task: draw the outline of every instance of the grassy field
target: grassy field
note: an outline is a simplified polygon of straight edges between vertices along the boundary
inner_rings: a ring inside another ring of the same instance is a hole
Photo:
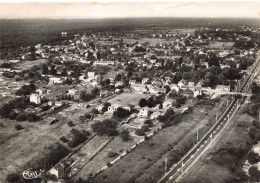
[[[139,104],[139,100],[142,98],[146,98],[150,95],[144,94],[140,94],[126,93],[122,93],[122,94],[115,97],[109,100],[108,102],[112,104],[120,104],[124,106],[128,105],[129,104],[133,105],[135,106]]]
[[[98,175],[95,182],[102,183],[110,182],[113,183],[129,183],[136,182],[140,183],[147,182],[145,183],[154,182],[160,178],[164,171],[163,166],[163,162],[164,158],[169,156],[169,152],[173,153],[179,150],[182,151],[188,150],[186,144],[191,144],[195,143],[196,139],[196,130],[198,129],[203,133],[203,128],[209,128],[214,121],[217,108],[222,108],[226,105],[220,101],[218,105],[214,107],[210,105],[196,105],[191,112],[183,116],[181,123],[163,129],[150,139],[137,147],[137,148],[107,170]],[[227,100],[223,96],[222,101]]]
[[[235,42],[210,42],[209,45],[205,46],[206,48],[213,49],[218,49],[222,50],[231,49],[233,47],[234,43]]]
[[[28,70],[34,66],[35,65],[39,67],[43,64],[47,62],[47,60],[45,59],[37,59],[39,60],[29,61],[22,61],[16,64],[15,63],[15,67],[17,67],[19,69],[24,70]]]
[[[180,182],[183,183],[190,182],[211,183],[215,183],[230,182],[234,177],[234,171],[231,167],[235,165],[235,169],[241,167],[242,161],[246,154],[238,158],[239,154],[237,149],[248,149],[248,130],[252,125],[253,118],[246,114],[242,114],[240,110],[238,113],[228,126],[221,137],[216,141],[214,146],[199,160],[189,172]],[[234,150],[227,150],[232,149]]]

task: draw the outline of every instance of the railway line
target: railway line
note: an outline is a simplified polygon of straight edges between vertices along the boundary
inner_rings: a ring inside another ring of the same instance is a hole
[[[156,183],[171,183],[178,182],[196,162],[211,146],[217,139],[221,134],[221,133],[229,123],[234,115],[236,114],[236,112],[239,108],[239,107],[243,102],[245,98],[241,98],[235,98],[230,104],[226,110],[222,115],[212,127],[201,139],[181,160],[170,168],[170,170]],[[240,84],[241,87],[238,90],[239,93],[247,92],[252,81],[256,74],[260,69],[259,65],[260,65],[259,57],[258,55],[257,61],[250,70],[251,70],[251,74],[245,79],[243,84]]]

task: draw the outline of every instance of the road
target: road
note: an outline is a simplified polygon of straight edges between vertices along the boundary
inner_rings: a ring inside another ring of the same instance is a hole
[[[207,132],[201,140],[182,158],[179,162],[172,166],[170,170],[157,182],[160,183],[165,183],[165,182],[169,183],[178,182],[196,162],[211,146],[218,138],[221,134],[221,133],[225,128],[236,113],[241,103],[243,103],[244,99],[244,98],[241,99],[235,98],[230,104],[226,110],[211,129]],[[242,86],[239,90],[239,92],[244,93],[242,92],[247,92],[252,81],[256,74],[260,69],[259,65],[260,65],[259,57],[258,55],[257,60],[251,70],[251,73],[240,86]]]

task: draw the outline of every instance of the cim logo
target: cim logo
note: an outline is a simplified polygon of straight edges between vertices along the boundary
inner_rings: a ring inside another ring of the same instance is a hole
[[[31,171],[25,170],[22,174],[24,179],[33,179],[41,177],[41,173],[44,171],[39,170],[41,171]]]

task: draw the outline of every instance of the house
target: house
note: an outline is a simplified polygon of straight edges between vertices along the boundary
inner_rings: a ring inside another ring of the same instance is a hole
[[[188,82],[188,86],[190,87],[191,85],[192,87],[195,86],[194,82]]]
[[[180,87],[176,84],[172,84],[170,87],[172,88],[170,89],[174,89],[177,93],[180,91]]]
[[[61,178],[64,174],[65,173],[64,170],[65,172],[65,167],[63,163],[58,163],[58,164],[54,166],[54,167],[49,170],[48,174],[50,175],[54,175],[57,179]]]
[[[73,96],[78,94],[80,92],[76,89],[69,89],[68,92],[69,95],[73,95]]]
[[[132,109],[133,108],[129,106],[125,106],[118,104],[114,104],[108,107],[108,113],[112,113],[116,111],[118,111],[116,110],[120,107],[126,110],[131,111]]]
[[[221,85],[217,85],[215,91],[224,91],[229,92],[230,90],[230,86]]]
[[[115,85],[115,87],[123,86],[125,84],[121,81],[118,81]]]
[[[177,85],[181,88],[183,87],[181,86],[187,85],[187,81],[182,79],[182,80],[179,81]]]
[[[108,91],[100,91],[100,97],[103,97],[104,95],[104,97],[108,95]]]
[[[89,79],[95,79],[95,72],[88,72],[87,75]]]
[[[48,105],[52,107],[53,106],[55,105],[55,101],[54,100],[50,100],[49,102],[48,100]]]
[[[200,95],[202,95],[202,91],[200,90],[196,90],[192,93],[194,94],[194,98],[195,98]]]
[[[61,84],[62,82],[61,78],[56,77],[52,77],[50,78],[49,79],[49,84]]]
[[[41,96],[37,94],[33,93],[35,94],[31,94],[30,97],[30,102],[32,102],[36,104],[41,104]]]
[[[196,86],[197,87],[203,87],[203,82],[201,81],[199,81]]]
[[[144,107],[142,108],[141,108],[138,114],[138,116],[145,117],[149,116],[150,114],[150,109],[148,107]]]
[[[136,80],[129,80],[129,85],[133,85],[136,84]]]
[[[147,83],[149,80],[149,78],[143,78],[142,80],[142,84],[147,84]]]
[[[169,98],[170,99],[165,100],[162,105],[163,105],[163,109],[170,107],[171,107],[172,103],[173,103],[173,99]]]

